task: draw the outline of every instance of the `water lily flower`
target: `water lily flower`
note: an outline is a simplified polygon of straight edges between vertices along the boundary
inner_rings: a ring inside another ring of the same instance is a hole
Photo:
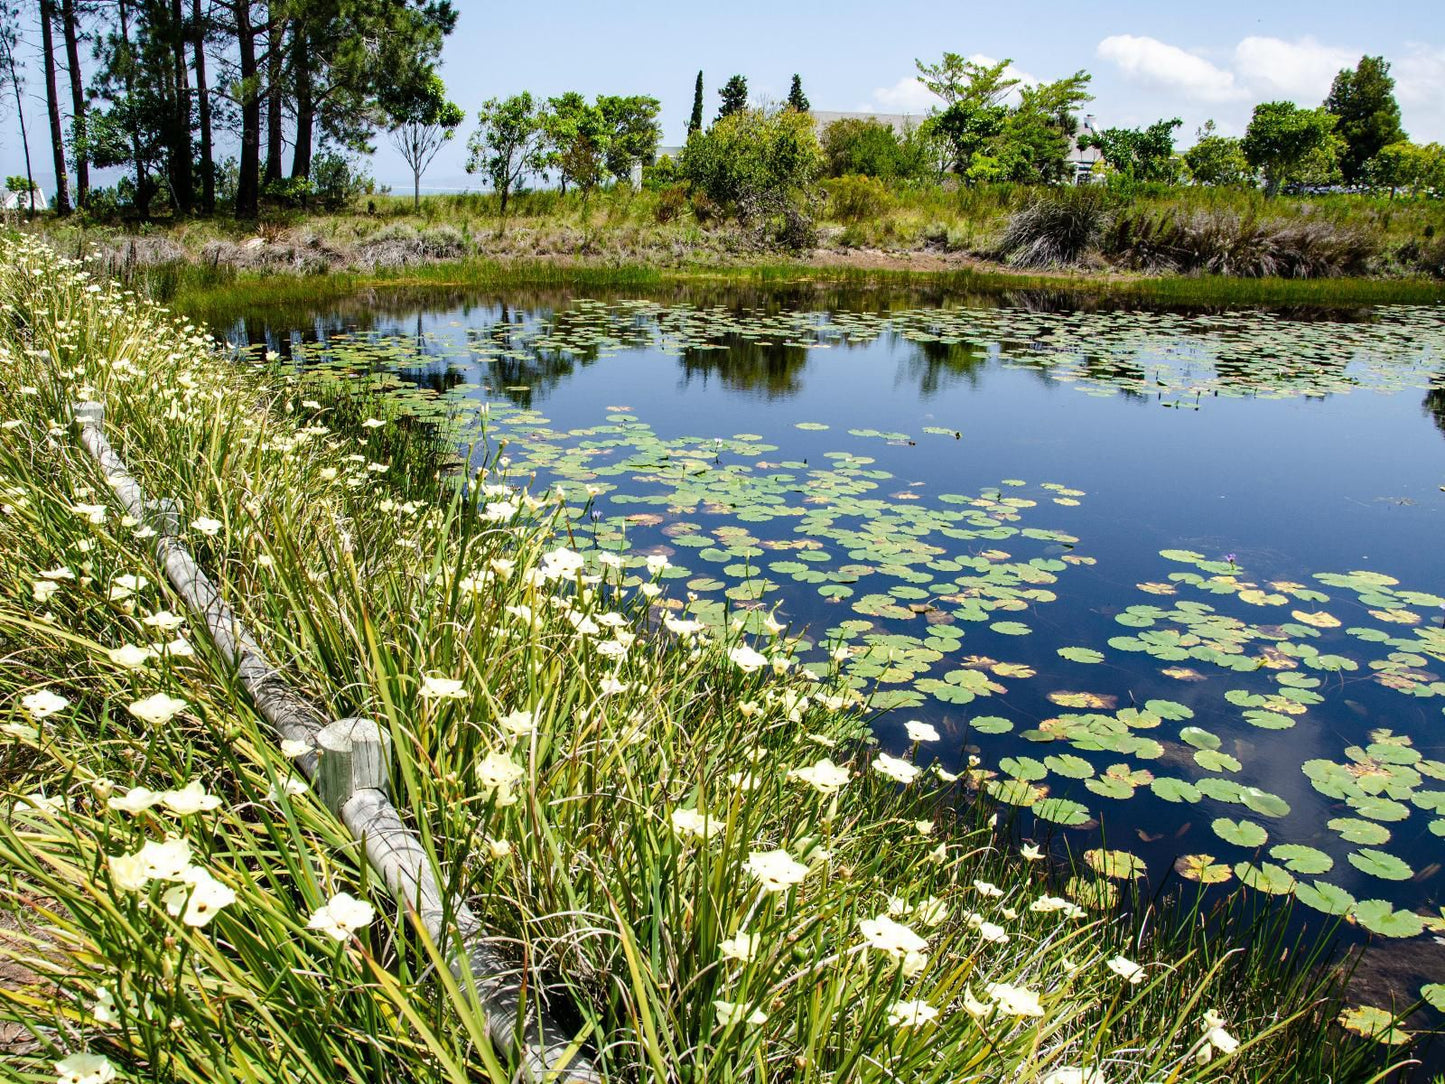
[[[746,871],[760,882],[761,889],[766,892],[779,892],[801,882],[808,874],[810,866],[797,862],[786,850],[777,849],[769,851],[752,851],[745,863]]]
[[[21,698],[21,705],[32,720],[39,721],[57,713],[69,705],[70,701],[64,697],[58,695],[47,689],[43,689]]]
[[[116,1078],[116,1071],[107,1058],[102,1055],[87,1053],[76,1053],[54,1063],[56,1073],[57,1084],[108,1084]]]
[[[932,1021],[939,1015],[938,1010],[923,1000],[896,1001],[888,1008],[888,1021],[891,1027],[917,1027]]]
[[[1116,955],[1115,957],[1107,961],[1106,966],[1116,974],[1123,978],[1132,985],[1138,985],[1145,977],[1145,969],[1140,965],[1120,955]]]
[[[871,919],[861,919],[858,926],[869,946],[897,958],[901,958],[909,952],[923,952],[927,947],[927,941],[906,925],[898,922],[884,914]]]
[[[144,722],[157,726],[163,725],[188,706],[185,700],[174,698],[163,692],[158,692],[149,697],[131,704],[128,709],[132,715]]]
[[[910,762],[880,752],[877,757],[872,761],[871,766],[876,770],[887,777],[901,784],[908,784],[915,780],[920,773],[920,769]]]
[[[741,1019],[747,1024],[755,1026],[763,1024],[767,1021],[767,1016],[759,1009],[754,1008],[746,1017],[741,1016],[747,1007],[724,1000],[718,999],[713,1001],[719,1026],[726,1027]]]
[[[184,924],[198,928],[206,926],[221,909],[234,903],[237,898],[236,891],[216,880],[206,869],[192,867],[186,871],[182,879],[185,883],[169,890],[161,898],[168,913],[175,917],[179,916]]]
[[[940,735],[936,728],[930,724],[915,720],[905,722],[905,729],[909,740],[916,743],[927,742],[935,742],[940,740]]]
[[[1042,1017],[1044,1012],[1040,1003],[1038,993],[1025,988],[1006,983],[989,983],[986,987],[988,995],[995,1000],[999,1009],[1006,1014],[1022,1017]]]
[[[811,766],[792,769],[787,774],[789,779],[797,779],[809,785],[821,794],[826,796],[835,794],[847,783],[851,773],[847,769],[836,764],[826,756]]]
[[[308,929],[321,930],[337,941],[344,941],[356,930],[364,928],[373,921],[375,912],[371,903],[356,898],[345,892],[338,892],[324,905],[312,913],[307,922]]]
[[[426,699],[466,699],[468,696],[462,680],[432,675],[424,675],[420,686],[419,695]]]
[[[752,935],[740,932],[731,938],[725,939],[719,943],[719,949],[723,957],[743,963],[751,962],[755,957],[762,941],[759,935]]]
[[[745,673],[751,673],[767,665],[769,661],[766,656],[746,645],[738,645],[728,651],[728,658]]]

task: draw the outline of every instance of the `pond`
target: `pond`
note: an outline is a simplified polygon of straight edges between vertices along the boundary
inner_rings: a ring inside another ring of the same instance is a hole
[[[825,312],[796,298],[458,300],[237,322],[230,337],[269,344],[304,366],[369,376],[423,418],[455,410],[474,455],[501,454],[514,478],[535,476],[534,490],[564,486],[579,549],[667,555],[668,605],[711,623],[742,618],[754,634],[776,619],[805,639],[810,666],[842,665],[881,713],[874,728],[885,748],[908,750],[907,721],[931,723],[941,738],[917,754],[953,773],[973,769],[982,788],[1019,812],[1024,833],[1052,832],[1116,879],[1171,877],[1295,897],[1314,929],[1347,914],[1345,933],[1382,944],[1362,973],[1379,1005],[1425,997],[1445,1010],[1441,896],[1445,830],[1445,308],[1393,307],[1334,314],[1080,310],[1049,304],[928,304],[832,297]]]

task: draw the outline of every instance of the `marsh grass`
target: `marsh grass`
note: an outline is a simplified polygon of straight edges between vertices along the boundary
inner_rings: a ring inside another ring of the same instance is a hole
[[[0,988],[0,1016],[27,1029],[35,1045],[5,1063],[11,1078],[49,1079],[52,1062],[83,1051],[109,1059],[128,1080],[509,1080],[482,1024],[418,928],[371,883],[353,842],[307,792],[207,644],[204,630],[156,616],[180,611],[139,525],[121,517],[68,419],[71,402],[103,400],[108,434],[149,493],[178,500],[186,543],[295,686],[335,715],[370,715],[394,736],[394,800],[459,892],[527,973],[528,991],[572,1024],[610,1079],[622,1081],[1068,1081],[1072,1080],[1375,1080],[1388,1054],[1331,1029],[1341,974],[1315,947],[1290,950],[1280,920],[1190,898],[1165,907],[1138,897],[1126,916],[1061,897],[1063,856],[1029,859],[975,794],[976,777],[938,770],[926,742],[893,759],[877,753],[855,698],[834,672],[803,673],[781,633],[745,643],[736,629],[676,620],[665,561],[586,544],[587,495],[532,494],[507,472],[505,448],[484,446],[489,469],[459,480],[442,431],[407,427],[362,388],[219,354],[204,332],[27,242],[0,253],[0,613],[4,904],[22,934],[0,943],[0,958],[29,961],[34,979]],[[190,883],[162,870],[134,885],[123,857],[172,836],[190,843]],[[342,889],[374,904],[376,917],[333,935],[312,925],[317,910]],[[217,801],[207,810],[174,796],[131,814],[112,801],[137,786],[178,792],[194,779]],[[200,924],[191,910],[210,881],[232,893]],[[157,723],[140,702],[158,692],[185,702]],[[1078,873],[1079,898],[1107,904],[1102,883]]]

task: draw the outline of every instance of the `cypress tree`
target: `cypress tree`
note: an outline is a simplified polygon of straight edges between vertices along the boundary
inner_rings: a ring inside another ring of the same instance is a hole
[[[795,73],[792,77],[791,87],[786,100],[787,107],[803,113],[810,112],[810,103],[803,91],[799,74]]]
[[[692,111],[688,126],[688,135],[702,128],[704,104],[703,97],[703,73],[700,69],[696,78]]]

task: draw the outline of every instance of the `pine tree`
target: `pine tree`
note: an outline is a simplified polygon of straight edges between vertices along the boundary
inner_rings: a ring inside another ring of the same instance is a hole
[[[738,73],[729,78],[724,86],[719,92],[722,102],[717,118],[719,120],[735,113],[743,111],[747,106],[748,91],[746,78]]]
[[[699,70],[695,84],[694,96],[691,115],[688,126],[688,135],[702,128],[704,104],[703,97],[703,72]]]
[[[792,76],[791,86],[786,101],[788,107],[802,113],[809,112],[811,107],[808,99],[802,89],[800,75],[796,73]]]

